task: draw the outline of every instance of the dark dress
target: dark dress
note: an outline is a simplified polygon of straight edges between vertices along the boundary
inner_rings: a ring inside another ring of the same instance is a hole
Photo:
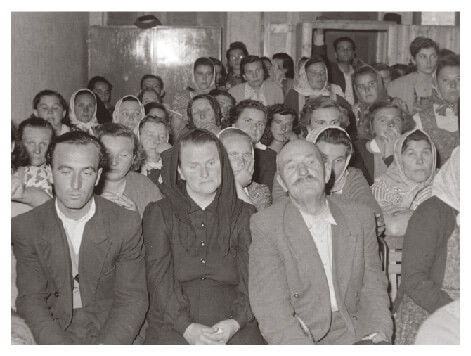
[[[253,181],[258,182],[256,183],[267,185],[272,193],[273,185],[273,181],[276,171],[276,155],[277,155],[275,151],[267,147],[265,150],[255,148],[254,153],[254,166]]]

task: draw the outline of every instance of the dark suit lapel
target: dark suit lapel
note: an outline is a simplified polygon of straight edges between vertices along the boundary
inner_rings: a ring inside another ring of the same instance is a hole
[[[332,245],[333,273],[334,287],[336,291],[337,299],[343,301],[347,288],[351,273],[357,236],[352,234],[350,230],[345,216],[338,206],[329,199],[329,206],[333,217],[336,222],[336,225],[332,225]]]
[[[71,273],[71,263],[70,252],[66,234],[62,222],[58,217],[55,205],[55,199],[51,199],[49,208],[46,213],[42,218],[43,224],[43,229],[38,242],[38,250],[40,257],[45,263],[57,287],[66,293],[70,292],[70,302],[72,302],[71,296],[73,283]]]
[[[289,201],[286,206],[284,217],[285,235],[288,241],[288,245],[297,263],[300,276],[305,288],[310,283],[319,293],[328,291],[328,287],[327,280],[322,262],[312,236],[302,216],[296,207]]]
[[[81,291],[83,286],[89,286],[96,289],[100,275],[102,272],[106,258],[109,252],[112,242],[108,235],[104,219],[103,207],[100,201],[95,196],[96,210],[94,216],[85,224],[79,256],[79,274],[87,279],[82,279],[80,280],[86,283],[81,285]]]

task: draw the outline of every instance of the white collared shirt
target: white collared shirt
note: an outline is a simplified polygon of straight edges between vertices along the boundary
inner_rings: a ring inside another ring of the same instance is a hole
[[[443,116],[437,113],[438,106],[440,105],[433,103],[437,127],[441,129],[445,130],[449,132],[458,132],[458,116],[454,112],[452,108],[446,108],[446,116]],[[415,128],[423,131],[423,127],[420,116],[420,113],[416,113],[413,117],[416,124]]]
[[[324,271],[326,275],[329,288],[330,300],[332,312],[338,311],[338,307],[333,283],[332,260],[332,232],[331,225],[337,225],[330,211],[327,200],[325,210],[320,215],[314,216],[301,211],[300,212],[308,228],[315,243],[322,262],[324,267]]]

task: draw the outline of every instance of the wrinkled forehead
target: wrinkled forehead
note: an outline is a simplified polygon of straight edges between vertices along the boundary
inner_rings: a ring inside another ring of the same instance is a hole
[[[315,157],[319,162],[322,158],[318,149],[313,142],[298,140],[290,142],[284,146],[277,157],[277,161],[281,169],[286,163],[292,161],[302,161],[309,157]]]

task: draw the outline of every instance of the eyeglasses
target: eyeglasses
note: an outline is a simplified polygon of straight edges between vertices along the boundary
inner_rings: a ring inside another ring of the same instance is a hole
[[[242,59],[245,57],[241,55],[239,56],[235,56],[231,55],[229,58],[230,58],[230,60]]]

